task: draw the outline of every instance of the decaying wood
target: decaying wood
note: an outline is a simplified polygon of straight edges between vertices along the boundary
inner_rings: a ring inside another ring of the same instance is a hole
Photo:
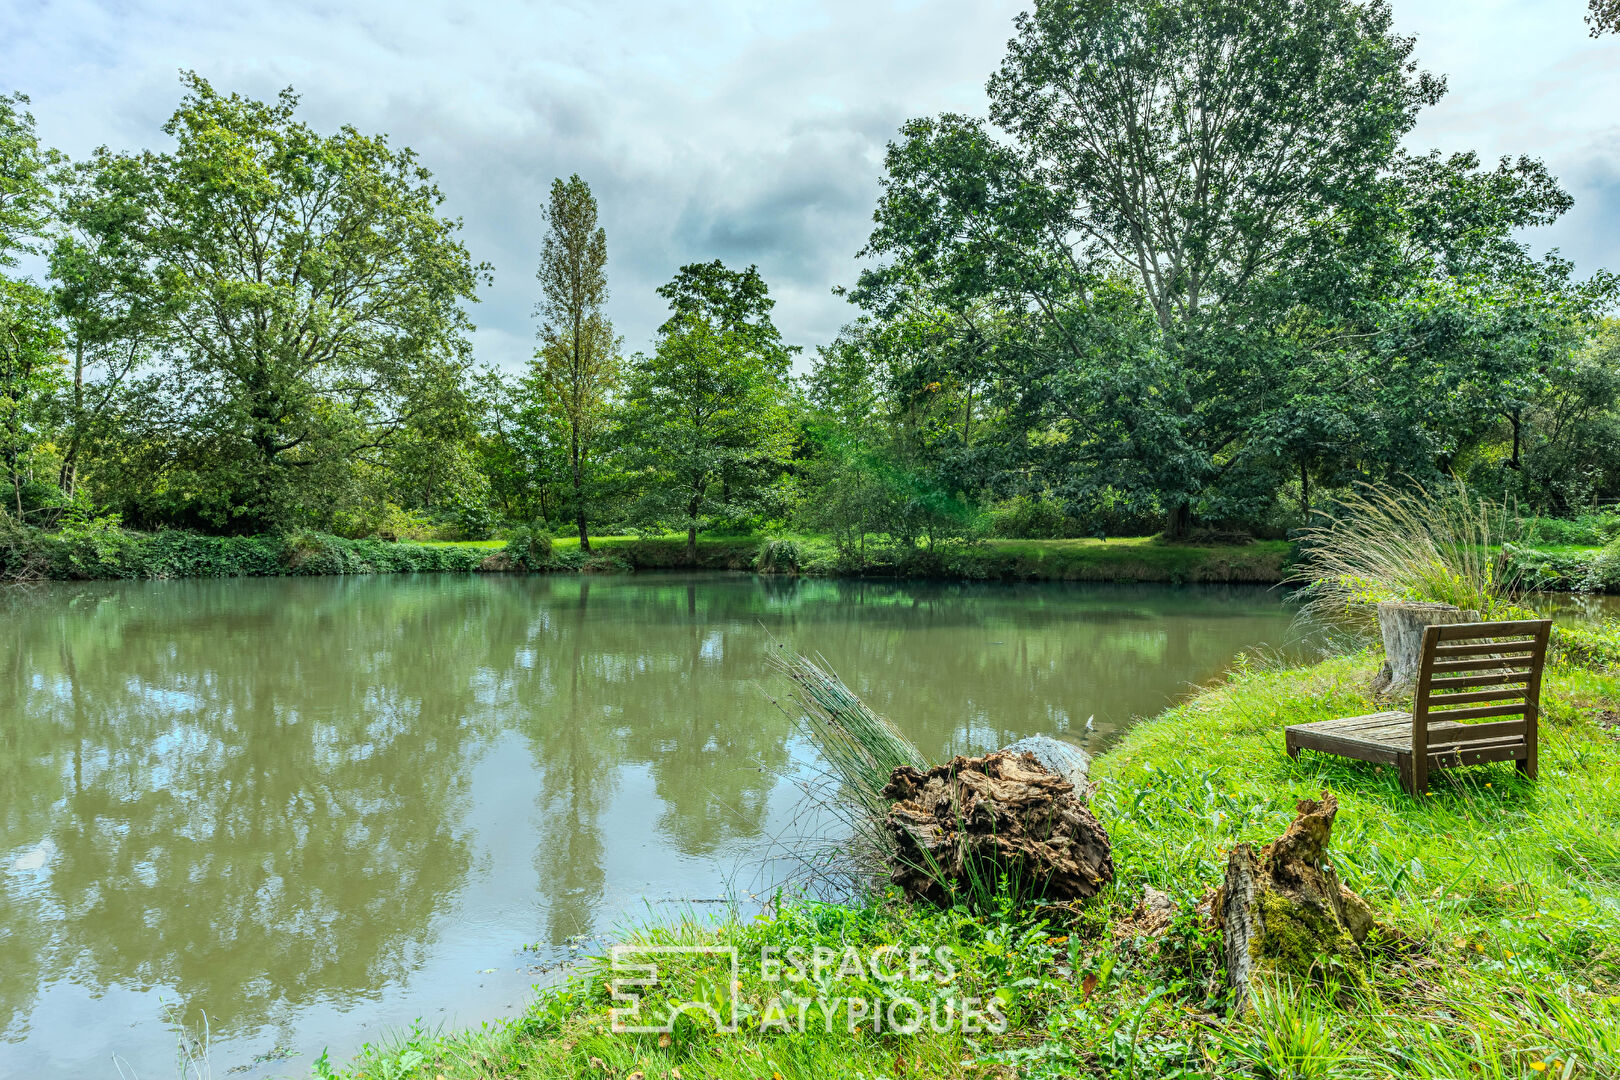
[[[1234,1008],[1239,1014],[1248,1007],[1253,975],[1262,968],[1304,977],[1330,975],[1342,981],[1364,978],[1365,962],[1361,947],[1375,923],[1367,902],[1339,882],[1331,864],[1324,859],[1338,805],[1335,797],[1324,791],[1321,801],[1303,800],[1297,806],[1298,816],[1279,839],[1256,852],[1251,844],[1239,844],[1231,851],[1224,881],[1213,906],[1222,935],[1226,969],[1234,991]],[[1319,969],[1324,957],[1334,962],[1332,972]]]
[[[949,903],[952,885],[964,890],[974,880],[994,882],[1003,875],[1031,894],[1057,900],[1089,898],[1114,877],[1108,834],[1077,795],[1075,785],[1041,764],[1033,753],[1001,751],[976,758],[959,757],[925,772],[907,766],[896,769],[882,794],[893,801],[886,823],[898,846],[891,878],[910,898]]]
[[[1400,601],[1388,601],[1377,604],[1377,614],[1385,655],[1385,663],[1373,682],[1374,695],[1386,699],[1398,698],[1411,693],[1416,685],[1421,662],[1424,630],[1431,625],[1445,625],[1478,621],[1479,615],[1477,611],[1459,609],[1449,604]]]

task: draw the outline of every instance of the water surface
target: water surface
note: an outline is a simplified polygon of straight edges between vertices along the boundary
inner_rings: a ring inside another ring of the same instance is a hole
[[[896,720],[932,757],[990,749],[1031,733],[1060,733],[1099,750],[1126,725],[1218,675],[1239,651],[1287,649],[1291,616],[1276,593],[1258,589],[1082,586],[906,585],[725,576],[531,577],[426,576],[53,585],[0,595],[7,636],[0,653],[0,1077],[115,1077],[114,1054],[144,1080],[175,1076],[171,1016],[211,1018],[214,1076],[301,1076],[324,1046],[342,1060],[363,1041],[411,1023],[463,1025],[515,1011],[553,966],[623,921],[760,887],[797,835],[805,749],[763,689],[772,642],[822,655],[860,695]]]

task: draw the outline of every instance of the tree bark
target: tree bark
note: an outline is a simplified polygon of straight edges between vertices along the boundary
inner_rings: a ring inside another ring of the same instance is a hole
[[[1445,625],[1479,621],[1478,611],[1462,610],[1448,604],[1401,601],[1387,601],[1377,604],[1377,614],[1386,658],[1385,663],[1373,682],[1374,695],[1386,698],[1397,698],[1412,692],[1415,687],[1420,664],[1424,630],[1431,625]]]
[[[946,904],[980,884],[1005,878],[1019,891],[1053,900],[1085,899],[1093,896],[1115,876],[1109,837],[1066,776],[1082,776],[1080,761],[1057,745],[1039,747],[1064,773],[1053,771],[1032,752],[999,751],[977,758],[959,757],[925,772],[906,765],[895,770],[882,794],[893,801],[886,824],[897,845],[890,878],[912,899]]]
[[[571,437],[571,460],[576,524],[579,538],[579,548],[582,553],[587,553],[591,550],[588,535],[587,515],[583,495],[583,469],[577,434]]]
[[[1170,538],[1177,539],[1183,538],[1190,533],[1192,520],[1190,502],[1183,501],[1176,504],[1170,511],[1167,521],[1167,534]]]
[[[1323,791],[1321,800],[1302,800],[1297,806],[1297,817],[1280,838],[1256,852],[1251,844],[1238,844],[1231,851],[1224,881],[1214,898],[1213,913],[1221,931],[1225,966],[1234,994],[1233,1014],[1242,1014],[1251,1003],[1253,976],[1259,970],[1271,970],[1302,978],[1323,977],[1365,982],[1365,960],[1361,947],[1374,925],[1373,912],[1363,899],[1340,883],[1331,864],[1324,859],[1338,805],[1332,794]]]

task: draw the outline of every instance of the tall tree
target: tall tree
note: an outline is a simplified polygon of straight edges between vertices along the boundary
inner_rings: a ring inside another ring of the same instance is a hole
[[[19,521],[26,513],[24,486],[31,472],[31,453],[40,439],[40,429],[61,376],[59,337],[47,293],[29,279],[11,274],[21,255],[38,251],[50,214],[49,170],[58,158],[53,152],[39,145],[25,95],[0,95],[0,458],[5,462],[12,492],[12,506]]]
[[[605,270],[607,255],[605,231],[598,223],[598,205],[587,183],[574,173],[568,180],[554,179],[544,217],[548,229],[537,274],[543,295],[535,311],[542,322],[532,372],[547,411],[566,432],[572,508],[581,551],[589,551],[589,519],[595,498],[600,443],[608,421],[612,395],[623,377],[620,347],[605,312],[608,291]]]
[[[646,524],[679,526],[687,535],[687,560],[695,562],[697,533],[714,519],[742,517],[759,509],[772,483],[779,479],[792,444],[783,383],[741,332],[717,329],[697,314],[683,314],[672,320],[652,356],[638,355],[630,373],[624,424],[639,455],[639,470],[645,482],[640,513]]]
[[[1279,481],[1341,458],[1321,441],[1341,425],[1301,422],[1301,410],[1338,404],[1300,400],[1328,387],[1403,401],[1417,437],[1407,459],[1422,455],[1422,384],[1436,375],[1484,387],[1484,366],[1421,320],[1470,307],[1470,326],[1498,360],[1529,364],[1533,355],[1513,343],[1550,342],[1558,320],[1589,316],[1594,291],[1582,293],[1558,265],[1528,266],[1512,231],[1555,218],[1568,201],[1535,163],[1505,164],[1493,174],[1468,161],[1403,156],[1398,143],[1445,85],[1414,67],[1411,39],[1395,35],[1385,0],[1036,0],[989,85],[993,124],[953,115],[911,122],[889,152],[887,178],[868,252],[890,261],[864,274],[856,298],[885,319],[917,306],[962,314],[983,299],[1007,315],[1000,386],[1066,495],[1081,506],[1122,491],[1139,510],[1157,505],[1178,533],[1199,516],[1255,519],[1274,505]],[[1471,214],[1479,217],[1477,250],[1512,254],[1502,273],[1481,273],[1466,240]],[[1423,186],[1439,173],[1457,183],[1443,199]]]
[[[678,327],[682,319],[689,316],[705,319],[716,332],[730,332],[781,376],[786,374],[792,357],[800,349],[784,345],[770,314],[776,304],[755,264],[742,271],[730,270],[718,259],[707,264],[695,263],[682,266],[671,281],[656,290],[670,304],[671,316],[659,329],[659,333],[669,333]]]
[[[157,281],[137,239],[144,215],[142,174],[137,162],[100,150],[91,160],[63,170],[59,176],[58,229],[50,248],[49,261],[53,298],[64,329],[64,344],[72,364],[71,384],[63,400],[64,427],[58,483],[70,502],[78,494],[82,467],[87,454],[117,438],[121,429],[141,427],[137,404],[151,398],[151,384],[140,377],[162,344],[174,312],[168,305],[176,295]]]
[[[219,527],[256,529],[323,523],[352,490],[357,459],[378,453],[411,415],[413,389],[436,384],[431,369],[467,367],[469,322],[464,308],[488,268],[474,265],[456,236],[460,222],[439,215],[443,197],[413,152],[348,127],[324,136],[295,119],[298,97],[287,89],[272,104],[217,92],[199,75],[187,73],[184,99],[164,130],[175,139],[175,150],[128,159],[142,181],[137,200],[145,208],[135,236],[152,277],[170,291],[172,345],[166,349],[164,424],[146,441],[161,452],[143,471],[145,498],[176,506]]]

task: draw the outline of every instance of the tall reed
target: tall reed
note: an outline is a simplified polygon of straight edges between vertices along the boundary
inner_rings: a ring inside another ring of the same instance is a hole
[[[880,794],[896,768],[907,765],[928,769],[923,753],[888,719],[870,710],[825,664],[779,647],[771,651],[772,665],[793,685],[792,700],[799,707],[798,725],[816,748],[837,791],[822,793],[822,802],[851,825],[854,853],[862,864],[873,867],[893,854],[896,846],[885,825],[890,802]]]

